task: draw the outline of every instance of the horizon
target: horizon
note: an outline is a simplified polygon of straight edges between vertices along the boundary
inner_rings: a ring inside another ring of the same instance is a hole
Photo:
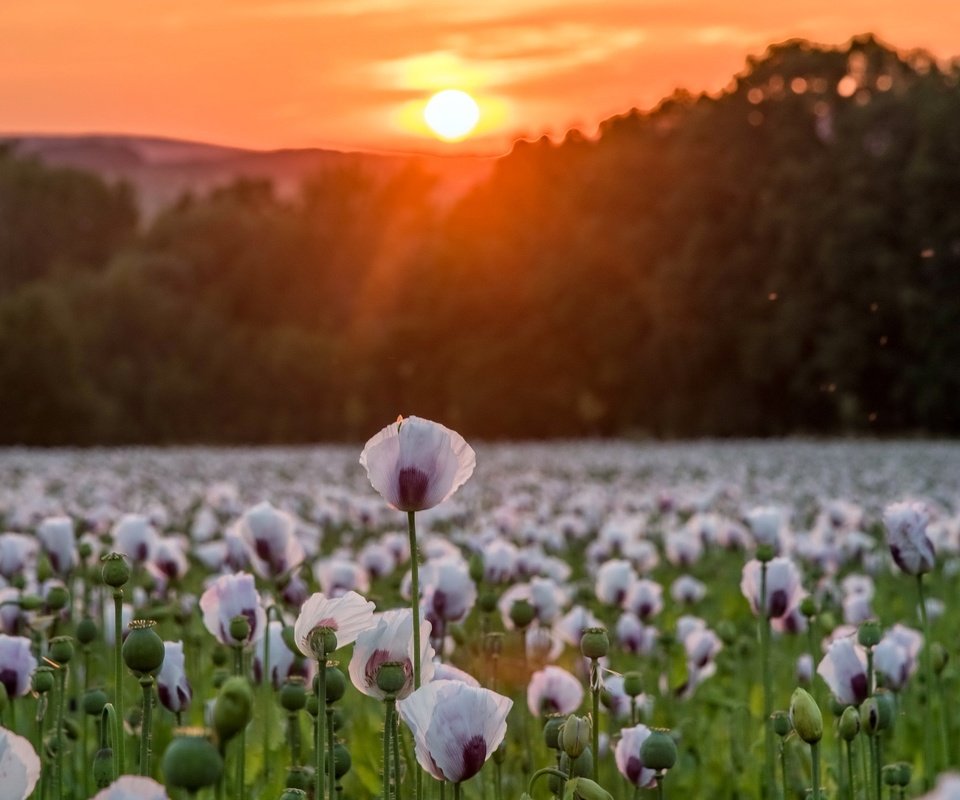
[[[746,1],[719,10],[696,0],[675,4],[612,2],[588,4],[574,0],[515,0],[478,9],[434,0],[294,0],[284,3],[175,0],[131,19],[117,0],[94,0],[79,13],[65,0],[41,7],[5,8],[0,14],[10,47],[0,61],[0,127],[9,136],[124,136],[161,138],[264,152],[313,148],[390,155],[504,156],[516,142],[546,137],[558,142],[572,129],[592,138],[602,121],[635,110],[646,112],[677,90],[715,96],[771,45],[798,38],[829,48],[842,48],[853,38],[870,33],[902,54],[923,49],[942,62],[960,54],[960,6],[940,0],[932,0],[907,8],[884,8],[858,0],[839,8],[824,0],[761,9]],[[418,115],[430,94],[442,88],[461,88],[477,98],[482,116],[475,133],[453,144],[434,138]]]

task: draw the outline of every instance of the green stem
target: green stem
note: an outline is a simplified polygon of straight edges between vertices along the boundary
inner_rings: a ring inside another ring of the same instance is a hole
[[[453,796],[454,800],[461,800],[461,783],[454,783]]]
[[[315,800],[323,800],[325,795],[324,770],[325,738],[325,726],[323,717],[326,705],[326,657],[325,652],[321,647],[321,654],[318,660],[318,675],[319,691],[316,724],[316,749],[315,756],[316,760],[315,789]]]
[[[393,754],[393,778],[395,786],[395,797],[400,799],[401,793],[401,780],[400,761],[399,742],[400,734],[398,713],[394,712],[392,715],[392,723],[393,729],[391,733]]]
[[[766,562],[761,562],[760,621],[760,631],[763,689],[763,719],[765,738],[765,760],[764,783],[762,797],[771,797],[774,793],[774,763],[775,759],[774,750],[774,733],[772,725],[772,679],[770,665],[770,622],[766,608],[767,580],[767,566]]]
[[[153,680],[152,676],[143,676],[140,681],[143,692],[143,705],[140,750],[140,775],[149,777],[151,773],[150,768],[152,736],[152,698]]]
[[[812,762],[813,800],[820,800],[820,747],[819,742],[814,742],[810,744],[811,750]]]
[[[780,746],[781,774],[782,772],[782,784],[783,800],[787,800],[789,796],[788,787],[788,783],[787,762],[785,740],[781,739]]]
[[[879,732],[874,737],[874,745],[876,753],[875,762],[875,770],[876,796],[877,800],[882,800],[882,740]]]
[[[273,685],[270,670],[270,634],[269,611],[268,609],[266,631],[264,636],[263,655],[263,666],[262,671],[264,691],[267,696],[267,701],[265,709],[265,720],[262,737],[262,755],[264,767],[264,779],[268,782],[270,774],[269,738],[272,727]]]
[[[600,684],[599,665],[597,659],[591,659],[591,666],[592,711],[593,716],[592,725],[593,770],[592,775],[595,782],[599,782],[599,724]]]
[[[923,575],[916,575],[919,604],[919,612],[924,641],[922,653],[925,685],[924,698],[924,707],[928,717],[936,713],[938,721],[940,744],[940,762],[936,763],[931,740],[932,731],[931,718],[924,726],[924,769],[927,788],[931,786],[940,764],[946,764],[949,756],[946,751],[948,734],[946,730],[943,709],[933,709],[932,699],[934,688],[934,679],[932,666],[930,633],[923,584]]]
[[[877,741],[877,734],[869,737],[870,776],[871,774],[870,796],[876,798],[880,798],[882,790],[882,783],[880,779],[880,766],[878,762]]]
[[[560,780],[561,784],[566,782],[568,778],[567,774],[561,770],[553,767],[544,767],[533,773],[528,783],[528,792],[532,797],[534,784],[540,777],[552,775]]]
[[[292,766],[296,767],[300,766],[301,751],[300,744],[300,725],[297,712],[290,712],[288,715],[288,737],[290,748]]]
[[[658,800],[664,800],[664,795],[663,782],[664,774],[661,772],[657,772],[655,776],[657,795]]]
[[[121,724],[116,710],[112,704],[106,703],[101,713],[101,734],[105,739],[109,731],[112,740],[113,758],[114,765],[113,774],[114,780],[120,776],[121,766],[119,762],[117,742],[118,743],[120,736]]]
[[[855,792],[854,763],[853,759],[852,742],[846,742],[847,766],[847,777],[848,781],[847,790],[847,800],[854,800]]]
[[[335,761],[334,746],[335,748],[333,710],[329,705],[326,710],[327,736],[328,776],[328,787],[331,800],[334,798],[336,778],[335,772]]]
[[[66,677],[67,669],[66,665],[61,665],[59,669],[59,701],[57,719],[57,732],[56,739],[57,743],[56,762],[58,797],[61,800],[63,799],[63,725],[64,711],[67,699],[66,696]]]
[[[414,654],[413,664],[414,670],[414,689],[419,689],[421,685],[421,652],[420,619],[419,566],[419,554],[417,542],[415,511],[407,511],[411,572],[411,600]],[[415,794],[416,800],[422,800],[423,794],[423,780],[422,771],[418,761],[415,767]]]
[[[383,800],[390,800],[391,772],[391,742],[392,720],[392,708],[393,702],[392,698],[387,698],[385,702],[386,705],[383,738]]]
[[[123,675],[121,650],[122,646],[122,613],[123,593],[122,588],[117,587],[113,592],[115,616],[114,625],[115,640],[114,644],[115,672],[115,707],[117,716],[120,721],[120,735],[114,745],[116,749],[119,768],[118,775],[124,773],[125,767],[125,745],[123,731],[124,716],[123,712],[122,679]]]

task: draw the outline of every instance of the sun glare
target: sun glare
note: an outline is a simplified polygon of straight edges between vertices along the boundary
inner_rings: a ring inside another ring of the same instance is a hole
[[[427,103],[423,113],[425,122],[437,137],[446,141],[458,141],[464,139],[473,131],[480,119],[480,110],[476,101],[468,94],[460,90],[448,89],[434,94]]]

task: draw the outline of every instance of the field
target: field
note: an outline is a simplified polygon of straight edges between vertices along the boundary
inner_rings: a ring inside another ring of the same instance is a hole
[[[869,798],[923,795],[960,762],[958,650],[960,646],[960,443],[799,441],[662,444],[584,440],[554,444],[476,445],[476,470],[457,491],[415,514],[394,509],[372,486],[355,448],[0,450],[0,678],[5,742],[0,759],[14,796],[46,798],[88,798],[113,782],[113,796],[178,797],[290,798],[330,791],[345,798],[383,797],[384,752],[397,799],[421,796],[480,798],[610,797],[803,798],[815,782],[814,797]],[[414,658],[408,522],[416,523],[423,639]],[[589,718],[565,727],[556,750],[542,734],[551,712]],[[470,676],[490,693],[464,695],[459,684],[438,683],[427,700],[428,675],[463,681]],[[314,774],[318,732],[324,753],[335,742],[335,775]],[[375,657],[371,629],[400,640],[400,654]],[[352,591],[382,610],[409,609],[378,627]],[[401,669],[394,694],[377,686],[384,661]],[[123,795],[124,773],[155,778]],[[766,711],[788,711],[793,697],[793,718],[764,726]],[[311,715],[325,696],[330,725],[315,726]],[[669,731],[656,753],[643,740],[655,728]],[[122,564],[130,577],[106,587],[102,577]],[[125,640],[119,672],[116,657],[116,608]],[[327,655],[339,665],[317,682],[311,678]],[[899,529],[919,551],[888,548]],[[332,655],[319,636],[330,628],[340,635]],[[424,688],[412,693],[414,665],[422,660]],[[309,625],[309,604],[323,601],[320,623]],[[817,733],[810,698],[822,713],[822,741]],[[167,644],[151,663],[155,634]]]

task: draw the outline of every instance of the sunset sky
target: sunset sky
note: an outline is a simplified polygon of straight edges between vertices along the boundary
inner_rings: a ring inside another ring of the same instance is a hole
[[[516,136],[560,135],[573,126],[591,133],[602,119],[634,107],[649,108],[676,87],[714,92],[723,88],[751,54],[760,55],[769,43],[799,36],[838,46],[857,33],[873,32],[898,48],[926,48],[942,59],[960,55],[960,3],[955,0],[812,0],[769,3],[755,0],[469,0],[0,0],[0,133],[102,132],[152,134],[265,149],[314,146],[354,149],[504,152]],[[421,112],[430,94],[445,87],[466,90],[478,100],[482,116],[474,135],[457,145],[436,141],[423,124]]]

